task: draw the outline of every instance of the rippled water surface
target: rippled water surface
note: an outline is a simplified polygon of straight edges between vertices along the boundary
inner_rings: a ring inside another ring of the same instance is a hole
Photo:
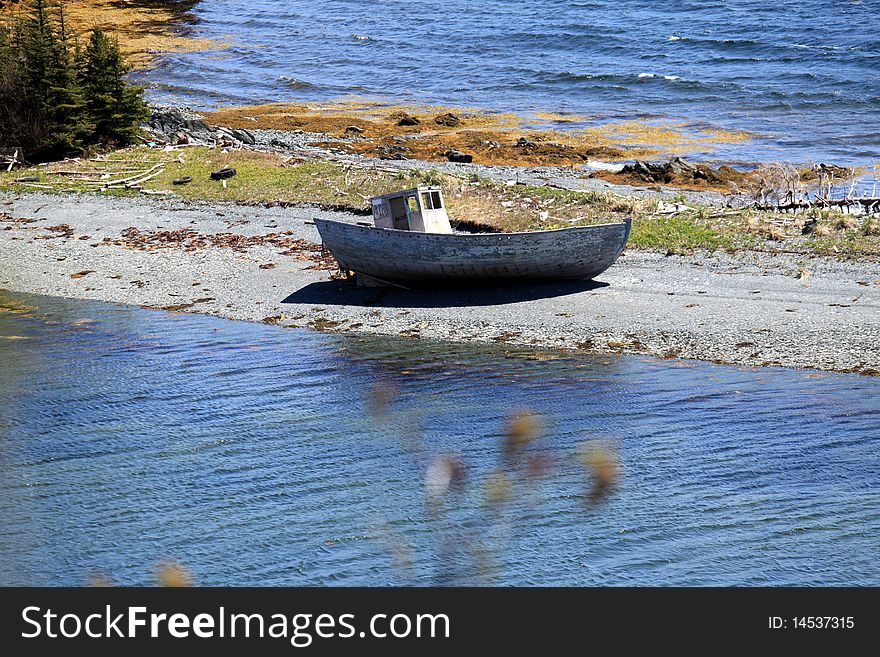
[[[146,76],[156,98],[209,106],[216,103],[328,99],[352,94],[384,98],[392,102],[440,102],[518,111],[546,110],[583,113],[602,120],[646,116],[756,131],[765,138],[719,151],[718,156],[765,160],[826,161],[865,164],[880,157],[880,2],[873,0],[692,1],[684,0],[650,3],[635,0],[595,1],[529,0],[469,2],[463,0],[375,1],[202,0],[194,6],[195,32],[232,44],[226,51],[172,55]]]
[[[86,302],[2,294],[0,303],[0,584],[81,584],[97,571],[120,583],[151,583],[155,564],[165,558],[179,559],[203,584],[361,584],[758,585],[880,584],[880,415],[878,378],[766,369],[754,371],[707,364],[622,357],[563,357],[408,341],[331,336],[275,327]],[[528,449],[550,469],[541,476],[528,476],[502,459],[501,440],[507,417],[514,408],[534,409],[544,417],[545,434]],[[616,491],[598,508],[585,504],[590,482],[577,454],[583,441],[598,438],[616,443],[623,474]],[[463,485],[451,487],[442,506],[426,504],[425,473],[435,458],[458,453],[467,467]],[[503,476],[508,477],[508,502],[492,505]],[[374,389],[391,399],[389,409],[367,402]]]

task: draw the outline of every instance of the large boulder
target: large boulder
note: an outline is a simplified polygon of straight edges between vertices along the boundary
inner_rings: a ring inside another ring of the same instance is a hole
[[[235,139],[244,144],[249,145],[256,145],[256,139],[254,135],[249,131],[245,129],[236,129],[232,131],[232,133]]]

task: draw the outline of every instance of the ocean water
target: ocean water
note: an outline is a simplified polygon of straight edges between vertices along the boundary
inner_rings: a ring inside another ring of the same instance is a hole
[[[491,584],[495,585],[880,585],[880,378],[775,369],[751,370],[702,363],[613,356],[549,358],[533,352],[399,340],[347,337],[106,304],[0,293],[0,585],[79,585],[98,573],[121,584],[150,584],[162,559],[184,563],[198,583],[217,585]],[[544,429],[525,454],[544,469],[533,474],[502,454],[504,427],[514,409],[530,409],[541,416]],[[592,482],[577,454],[595,439],[617,457],[622,475],[604,502],[588,505]],[[445,491],[436,465],[453,454],[461,461],[465,474]]]
[[[873,0],[810,0],[668,1],[456,0],[372,0],[252,0],[202,0],[193,4],[190,27],[196,34],[230,43],[228,50],[163,56],[154,70],[140,76],[156,99],[205,107],[279,100],[324,100],[352,95],[383,99],[393,103],[417,102],[454,104],[520,112],[548,111],[584,114],[596,123],[641,118],[664,123],[684,123],[698,129],[710,126],[751,131],[760,136],[743,145],[728,146],[704,155],[730,159],[864,165],[880,160],[880,2]]]

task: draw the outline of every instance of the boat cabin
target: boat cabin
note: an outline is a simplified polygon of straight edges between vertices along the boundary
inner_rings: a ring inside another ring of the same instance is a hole
[[[444,233],[449,234],[453,233],[446,211],[441,188],[432,186],[408,189],[372,198],[372,210],[375,227],[427,233]]]

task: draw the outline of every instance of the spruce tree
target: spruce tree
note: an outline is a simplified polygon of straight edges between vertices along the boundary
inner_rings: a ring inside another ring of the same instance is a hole
[[[65,155],[80,152],[90,132],[70,55],[70,41],[65,28],[61,9],[51,13],[47,0],[31,0],[28,16],[4,34],[0,58],[3,62],[0,102],[5,108],[8,121],[3,138],[8,145],[21,145],[28,155],[38,157]]]
[[[0,57],[2,80],[0,84],[0,111],[3,119],[0,123],[1,146],[23,146],[27,153],[39,152],[46,149],[47,143],[52,137],[53,131],[48,111],[49,107],[47,77],[52,58],[51,54],[53,34],[50,29],[45,4],[42,0],[33,0],[27,19],[17,19],[3,31]]]
[[[93,131],[93,126],[90,122],[86,112],[86,107],[77,77],[72,54],[72,40],[66,28],[62,6],[59,1],[55,17],[56,27],[48,26],[52,34],[49,65],[46,79],[48,112],[53,129],[53,138],[49,145],[52,150],[66,155],[81,152]]]
[[[139,132],[137,124],[149,116],[148,108],[143,98],[143,88],[127,84],[125,76],[130,69],[125,63],[116,42],[100,29],[95,29],[83,54],[83,62],[80,70],[79,81],[82,89],[89,118],[94,123],[96,135],[102,140],[120,143],[131,143]]]
[[[142,88],[130,86],[124,78],[128,70],[116,44],[101,30],[94,30],[85,49],[80,50],[66,25],[62,4],[56,0],[30,0],[26,16],[0,28],[0,146],[21,146],[30,160],[37,160],[81,153],[89,144],[128,143],[137,135],[139,122],[149,115]]]
[[[19,44],[20,32],[13,26],[0,26],[0,146],[28,146],[37,141],[33,135],[35,124],[29,104],[29,100],[23,92],[26,78]]]

